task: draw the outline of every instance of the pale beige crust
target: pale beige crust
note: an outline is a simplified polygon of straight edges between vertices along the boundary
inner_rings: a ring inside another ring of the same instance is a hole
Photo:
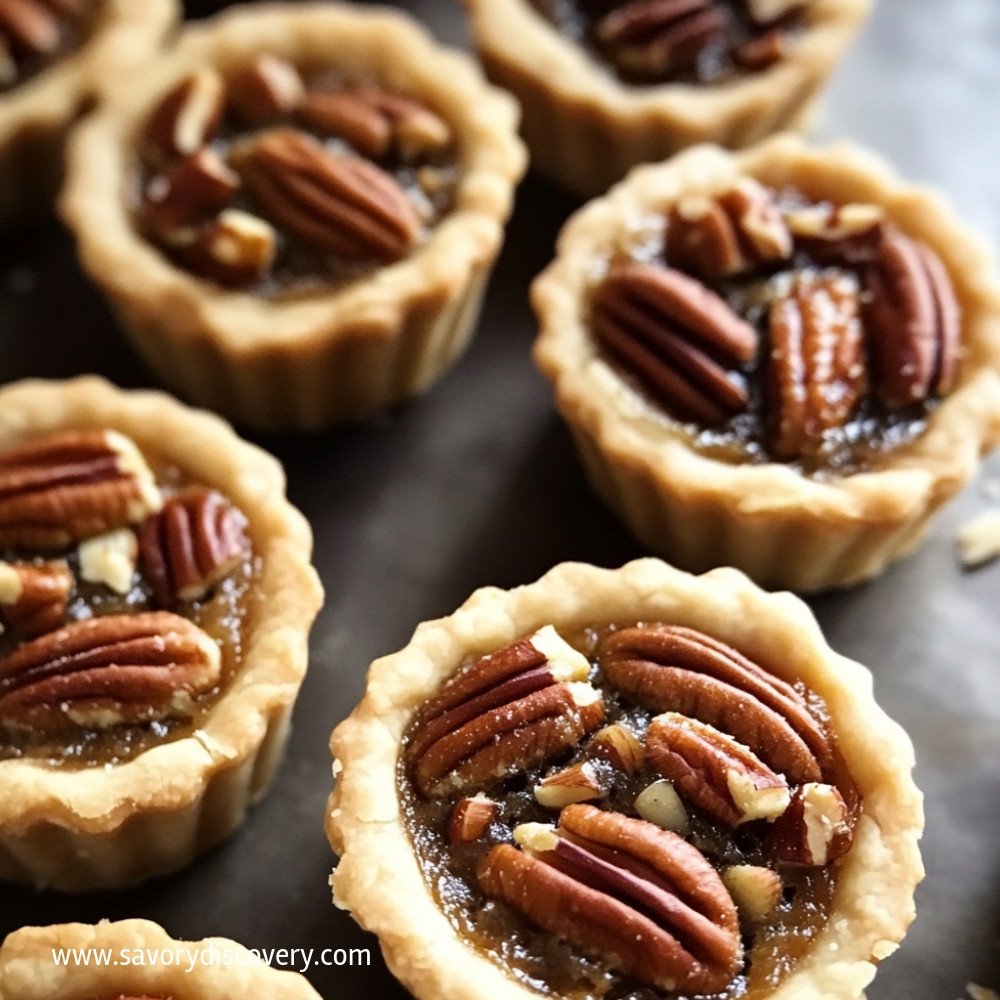
[[[104,79],[116,79],[131,66],[142,66],[180,16],[177,0],[97,0],[97,25],[83,45],[22,85],[0,95],[0,226],[28,222],[53,203],[61,179],[63,146],[67,130]]]
[[[358,418],[425,390],[462,350],[470,336],[489,271],[500,246],[513,192],[526,164],[524,150],[516,135],[517,111],[510,97],[487,85],[470,59],[439,46],[403,14],[331,4],[298,3],[293,5],[257,4],[184,29],[176,48],[150,64],[131,86],[108,89],[101,109],[77,130],[70,145],[67,185],[61,203],[62,214],[75,233],[83,267],[108,296],[137,348],[162,379],[187,397],[242,422],[264,428],[318,428],[337,421]],[[347,77],[377,80],[391,90],[419,98],[445,119],[455,132],[461,174],[454,209],[408,258],[338,290],[313,292],[275,300],[221,288],[174,266],[134,230],[127,201],[136,168],[136,136],[161,96],[196,67],[213,64],[225,74],[265,50],[304,67],[340,69]]]
[[[0,997],[4,1000],[80,1000],[127,995],[173,997],[177,1000],[232,1000],[236,998],[266,998],[272,1000],[321,1000],[304,977],[296,973],[269,968],[242,946],[226,938],[209,938],[197,941],[174,941],[159,924],[146,920],[134,919],[113,922],[103,921],[94,925],[80,923],[24,928],[10,934],[0,947]],[[108,949],[135,964],[114,966],[54,965],[53,949]],[[215,955],[219,956],[219,964],[209,964]],[[153,965],[148,956],[154,956],[160,963]],[[204,961],[191,955],[205,955]]]
[[[807,607],[791,594],[767,594],[733,569],[719,569],[698,578],[646,558],[612,571],[581,564],[561,564],[536,583],[509,591],[481,588],[451,617],[420,624],[406,649],[372,663],[364,699],[331,736],[337,782],[328,807],[327,832],[340,861],[332,877],[335,902],[377,935],[390,970],[421,1000],[527,1000],[538,995],[515,981],[505,971],[465,943],[437,907],[423,879],[402,822],[396,782],[401,737],[415,711],[469,657],[488,653],[547,624],[567,633],[591,624],[661,621],[694,627],[733,645],[786,680],[800,679],[825,698],[844,759],[865,801],[854,844],[841,866],[831,918],[804,959],[773,994],[774,1000],[857,1000],[874,974],[876,961],[891,952],[913,918],[913,890],[924,874],[917,844],[923,826],[922,797],[912,782],[913,752],[909,739],[875,704],[869,670],[831,651]]]
[[[716,86],[673,84],[634,86],[625,84],[533,9],[529,0],[463,0],[470,14],[475,45],[491,79],[515,93],[523,108],[523,132],[536,167],[579,195],[590,197],[604,191],[637,163],[660,160],[698,142],[712,142],[739,149],[780,130],[807,124],[816,97],[869,12],[870,0],[811,0],[804,13],[805,28],[784,59],[767,70]]]
[[[306,669],[308,633],[323,597],[310,560],[312,537],[305,519],[285,500],[285,477],[276,459],[238,438],[229,426],[215,416],[188,408],[157,392],[123,392],[91,376],[64,383],[25,381],[0,390],[0,450],[33,436],[68,428],[112,428],[132,437],[139,448],[177,465],[193,480],[219,489],[244,511],[260,569],[249,607],[242,666],[195,735],[154,747],[116,767],[61,771],[35,760],[0,760],[0,877],[70,890],[121,886],[179,868],[237,828],[250,804],[265,792],[284,746],[291,709]]]
[[[970,479],[983,455],[1000,443],[1000,281],[991,248],[957,222],[950,208],[933,192],[904,184],[886,163],[851,144],[816,149],[785,135],[739,155],[699,146],[664,164],[639,168],[606,196],[583,207],[562,230],[555,262],[536,280],[532,294],[541,329],[534,355],[554,385],[559,411],[570,426],[594,486],[646,545],[691,570],[733,564],[766,586],[807,591],[850,584],[875,575],[917,545],[932,514]],[[928,429],[915,443],[892,454],[881,470],[823,481],[809,478],[782,464],[725,464],[693,451],[679,426],[629,388],[599,354],[584,317],[589,291],[604,272],[610,252],[643,243],[647,230],[662,224],[662,211],[686,191],[718,191],[744,173],[776,187],[792,185],[816,200],[876,203],[907,233],[935,248],[951,274],[963,313],[963,352],[958,386],[933,413]]]

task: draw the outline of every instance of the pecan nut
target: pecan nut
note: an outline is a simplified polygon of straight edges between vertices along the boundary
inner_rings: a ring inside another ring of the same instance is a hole
[[[36,0],[1,0],[0,5],[0,36],[12,52],[22,57],[33,57],[51,55],[59,49],[62,40],[59,21],[55,12]]]
[[[633,775],[640,770],[644,762],[644,747],[638,738],[622,725],[616,724],[599,729],[588,743],[588,750],[592,756],[605,761],[615,769],[627,775]]]
[[[206,633],[188,620],[164,611],[130,615],[113,615],[75,622],[24,644],[0,660],[0,724],[12,729],[39,732],[59,732],[79,727],[101,729],[116,725],[191,715],[196,694],[214,686],[220,674],[220,648]]]
[[[277,252],[278,237],[274,228],[264,220],[250,213],[237,209],[227,209],[208,222],[193,229],[182,229],[175,232],[171,252],[197,273],[227,287],[242,287],[263,279],[271,269]]]
[[[514,831],[524,850],[505,843],[490,850],[479,867],[478,881],[485,894],[515,908],[537,925],[605,959],[625,973],[659,989],[711,994],[724,990],[740,967],[742,950],[735,907],[718,874],[698,850],[678,836],[642,821],[584,805],[571,805],[562,810],[558,832],[548,828]]]
[[[769,846],[776,859],[787,864],[814,867],[821,867],[843,856],[850,848],[853,841],[853,826],[848,808],[842,795],[834,785],[810,782],[796,789],[788,809],[776,822],[769,838]]]
[[[877,256],[885,231],[884,211],[879,206],[862,203],[849,203],[841,205],[822,203],[785,210],[784,215],[787,226],[794,236],[797,246],[808,253],[811,259],[822,265],[847,265],[854,266],[870,264]]]
[[[140,521],[161,506],[161,499],[151,470],[132,440],[115,431],[59,431],[0,454],[0,547],[51,551],[66,548],[80,541]]]
[[[573,803],[603,799],[606,794],[606,786],[592,761],[582,761],[547,775],[534,789],[534,795],[537,802],[545,808],[558,809]]]
[[[149,120],[142,139],[142,154],[153,167],[161,167],[179,158],[194,154],[214,137],[221,123],[226,101],[226,86],[220,74],[213,69],[205,67],[193,73],[178,84],[162,98]]]
[[[37,564],[0,562],[0,618],[21,636],[29,639],[58,628],[62,624],[74,583],[68,564],[64,561]]]
[[[228,89],[229,102],[239,116],[249,124],[258,125],[291,112],[299,105],[306,93],[305,85],[300,74],[294,65],[269,53],[263,53],[230,77]]]
[[[164,174],[156,176],[148,186],[141,210],[141,218],[144,226],[169,243],[177,230],[191,226],[216,214],[229,204],[239,188],[239,178],[213,149],[205,148],[177,162]]]
[[[750,400],[744,379],[732,368],[751,359],[757,351],[758,334],[720,298],[697,281],[671,268],[631,262],[613,268],[594,292],[592,300],[592,328],[597,341],[676,418],[708,425],[718,424],[744,409]]]
[[[453,844],[474,842],[484,836],[500,812],[499,804],[481,795],[459,799],[452,811],[448,824],[449,839]]]

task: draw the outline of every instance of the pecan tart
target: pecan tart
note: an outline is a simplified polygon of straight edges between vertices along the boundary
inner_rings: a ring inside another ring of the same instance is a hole
[[[665,164],[640,168],[608,195],[583,208],[563,230],[556,260],[536,282],[532,294],[541,327],[535,358],[555,387],[558,408],[572,430],[592,483],[643,543],[688,569],[735,565],[764,585],[805,591],[847,585],[875,575],[917,545],[933,513],[962,487],[1000,438],[1000,285],[990,250],[961,226],[938,196],[906,185],[883,163],[849,144],[814,150],[792,137],[779,137],[739,155],[703,146]]]
[[[163,379],[194,400],[242,422],[265,428],[313,428],[360,417],[424,390],[465,348],[524,163],[513,101],[487,84],[467,56],[441,48],[404,15],[331,4],[300,3],[234,10],[185,29],[176,47],[150,65],[135,86],[110,90],[99,112],[81,126],[72,144],[63,213],[76,235],[83,265],[113,303],[136,346]]]
[[[159,925],[149,920],[131,919],[92,925],[79,923],[23,928],[10,934],[0,947],[0,996],[18,1000],[230,1000],[234,997],[265,997],[277,1000],[321,1000],[303,976],[293,972],[272,969],[243,946],[231,940],[217,937],[196,941],[176,941]],[[59,953],[80,956],[57,966],[53,956]],[[95,955],[105,951],[114,964],[99,964]],[[89,952],[89,964],[84,964],[83,954]]]
[[[154,52],[179,15],[175,0],[143,0],[142,4],[123,0],[0,0],[0,225],[30,222],[52,203],[60,182],[63,144],[67,130],[92,95],[100,80],[141,62]]]
[[[816,98],[869,11],[869,0],[465,0],[477,49],[491,79],[515,93],[523,108],[523,132],[537,168],[581,196],[601,194],[636,164],[663,159],[694,143],[711,142],[740,149],[784,129],[805,127],[811,119]]]
[[[180,867],[233,831],[274,775],[285,740],[291,708],[306,667],[306,640],[322,594],[309,561],[312,540],[306,523],[284,498],[284,477],[275,459],[237,438],[223,422],[154,393],[123,393],[96,378],[61,383],[23,382],[0,390],[0,780],[0,878],[72,890],[124,886]]]
[[[340,861],[333,875],[334,900],[379,937],[388,966],[416,997],[439,1000],[536,997],[753,998],[856,1000],[913,919],[913,891],[923,874],[917,843],[923,824],[921,797],[912,781],[913,750],[905,733],[874,704],[870,673],[827,647],[808,608],[791,594],[768,595],[732,568],[694,577],[648,558],[611,571],[580,564],[561,564],[534,584],[509,591],[480,589],[450,618],[422,624],[406,648],[371,665],[365,699],[331,736],[336,782],[326,826]]]

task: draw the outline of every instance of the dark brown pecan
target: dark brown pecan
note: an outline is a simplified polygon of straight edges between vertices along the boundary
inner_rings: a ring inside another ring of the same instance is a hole
[[[151,115],[144,132],[141,151],[148,162],[155,167],[162,167],[181,157],[192,155],[213,138],[219,128],[225,108],[226,88],[221,76],[213,69],[207,67],[198,70],[183,80],[164,96]]]
[[[239,178],[213,149],[204,148],[174,164],[165,174],[155,177],[148,186],[141,211],[143,224],[156,234],[161,235],[169,242],[173,232],[206,220],[227,206],[239,188]]]
[[[305,95],[305,87],[300,74],[294,65],[269,53],[263,53],[231,76],[228,82],[229,102],[239,116],[246,122],[256,125],[273,120],[294,110]]]
[[[890,408],[902,408],[937,394],[947,393],[954,385],[961,340],[961,314],[949,274],[938,255],[925,244],[894,231],[883,237],[877,259],[869,271],[867,283],[869,301],[865,314],[870,350],[881,396]]]
[[[120,724],[191,715],[193,696],[217,683],[220,666],[219,647],[208,635],[188,620],[166,612],[106,616],[75,622],[20,646],[0,661],[0,723],[11,729],[54,732],[80,727],[99,729]]]
[[[263,134],[239,147],[233,154],[236,167],[261,211],[296,237],[317,248],[354,260],[396,261],[406,256],[420,237],[422,226],[417,212],[398,183],[373,163],[354,156],[333,154],[307,134],[293,129],[278,129]]]
[[[843,856],[851,847],[853,840],[853,828],[850,813],[840,792],[835,786],[821,783],[807,783],[794,791],[789,808],[775,823],[768,840],[768,845],[774,857],[785,864],[820,867]]]
[[[592,328],[597,341],[677,419],[709,425],[717,424],[746,408],[749,398],[743,378],[731,369],[755,356],[758,334],[720,298],[697,281],[671,268],[632,262],[613,268],[593,293],[592,301]]]
[[[139,533],[139,550],[142,567],[153,592],[154,600],[162,607],[202,599],[250,554],[246,517],[228,499],[217,492],[203,487],[191,487],[167,499],[162,509],[144,522]]]
[[[36,564],[0,562],[0,618],[22,637],[31,638],[58,628],[63,622],[68,602],[74,583],[68,564],[63,561]]]
[[[610,962],[617,969],[659,989],[711,995],[723,991],[741,966],[742,950],[735,907],[718,874],[698,850],[678,836],[646,822],[584,805],[571,805],[562,810],[559,829],[518,828],[514,833],[524,850],[506,844],[491,849],[479,867],[478,881],[485,894],[517,909],[537,925]]]
[[[601,643],[598,659],[609,681],[630,698],[657,711],[675,711],[711,725],[749,747],[764,763],[793,783],[818,780],[832,765],[832,751],[826,735],[796,690],[731,647],[696,630],[675,625],[652,625],[613,631]]]
[[[0,0],[0,35],[15,56],[37,56],[50,55],[57,51],[62,43],[59,20],[55,13],[37,0]]]
[[[495,784],[519,768],[528,768],[575,746],[603,721],[604,707],[598,692],[585,682],[590,667],[586,660],[548,627],[475,662],[447,684],[439,695],[427,702],[418,715],[413,733],[408,738],[406,752],[418,787],[425,795],[434,796]]]
[[[794,277],[787,293],[773,304],[770,313],[770,349],[765,365],[765,383],[772,452],[779,459],[794,459],[804,453],[820,451],[829,431],[844,424],[857,406],[864,384],[863,335],[860,314],[859,289],[854,277],[838,272],[801,272]]]
[[[631,0],[605,15],[596,25],[595,32],[597,39],[617,66],[630,76],[653,79],[683,72],[696,66],[703,52],[721,37],[726,28],[727,18],[722,6],[714,0]]]
[[[56,432],[0,454],[0,548],[29,549],[47,551],[63,549],[82,540],[142,521],[150,512],[157,510],[162,502],[151,471],[132,440],[112,430]]]
[[[877,256],[885,231],[884,213],[880,207],[868,204],[849,203],[842,205],[822,203],[786,209],[783,214],[798,248],[806,252],[813,261],[824,266],[854,266],[870,264]]]

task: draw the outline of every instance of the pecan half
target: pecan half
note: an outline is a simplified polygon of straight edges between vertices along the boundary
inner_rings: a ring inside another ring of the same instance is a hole
[[[263,53],[230,77],[228,84],[229,102],[239,116],[248,123],[257,125],[294,111],[305,95],[305,85],[296,67],[286,60],[277,57],[269,53]]]
[[[772,453],[781,460],[820,450],[829,431],[843,425],[854,410],[862,393],[864,377],[863,340],[858,287],[853,277],[837,272],[801,272],[792,279],[791,289],[770,308],[770,351],[766,361],[765,384]]]
[[[74,582],[68,564],[63,561],[36,564],[0,562],[0,618],[21,636],[31,638],[57,628],[62,624]]]
[[[562,810],[558,832],[548,828],[514,831],[524,850],[505,844],[491,849],[479,867],[478,880],[484,893],[515,908],[539,926],[604,959],[623,972],[657,988],[709,995],[724,990],[740,967],[742,952],[735,907],[720,878],[702,854],[680,837],[642,821],[584,805],[572,805]]]
[[[405,748],[418,787],[424,795],[436,796],[497,783],[517,768],[528,768],[575,746],[603,721],[604,707],[598,692],[585,682],[590,666],[585,658],[563,641],[550,626],[479,660],[447,683],[439,695],[424,704]]]
[[[263,134],[234,150],[234,164],[261,210],[296,237],[317,248],[354,260],[376,259],[391,262],[404,258],[420,237],[422,227],[419,215],[396,180],[371,162],[355,156],[333,154],[307,134],[293,129],[278,129]]]
[[[949,274],[938,255],[925,244],[893,231],[882,240],[878,257],[869,271],[867,282],[869,297],[865,318],[878,386],[885,403],[892,409],[905,407],[936,393],[946,394],[954,385],[961,340],[961,314]]]
[[[723,300],[695,280],[673,269],[647,264],[633,263],[614,266],[592,295],[592,328],[597,341],[628,371],[633,374],[670,413],[679,419],[712,426],[743,410],[750,400],[744,380],[732,368],[753,358],[759,341],[755,330],[735,314]]]
[[[138,522],[160,507],[161,500],[152,472],[132,440],[114,431],[60,431],[0,453],[0,547],[49,551],[66,548],[81,540]]]
[[[819,780],[832,763],[832,751],[824,732],[796,690],[731,647],[696,630],[675,625],[652,625],[613,631],[601,643],[598,659],[609,682],[635,701],[660,712],[674,711],[705,722],[749,747],[767,765],[793,783]]]
[[[162,98],[148,121],[143,137],[141,151],[150,164],[157,167],[163,166],[178,158],[192,155],[213,138],[219,128],[225,108],[226,88],[221,76],[213,69],[205,67],[185,78]]]
[[[167,499],[161,510],[143,523],[139,533],[139,544],[141,563],[156,602],[162,607],[201,599],[250,554],[246,516],[219,492],[202,487],[191,487]]]
[[[75,622],[20,646],[0,661],[0,724],[12,729],[52,733],[78,727],[101,729],[120,724],[191,715],[194,695],[215,685],[220,671],[220,649],[210,637],[187,619],[165,612],[106,616]]]
[[[23,56],[37,56],[50,55],[57,51],[61,44],[61,33],[58,19],[53,11],[35,0],[0,0],[0,33],[12,51]]]

